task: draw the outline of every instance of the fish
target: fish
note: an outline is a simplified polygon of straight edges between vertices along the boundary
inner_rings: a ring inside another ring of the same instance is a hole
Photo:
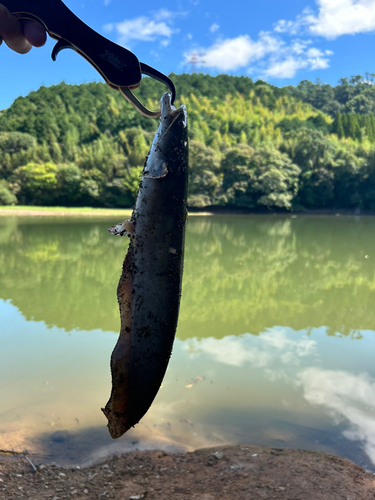
[[[176,109],[172,106],[170,94],[166,93],[161,99],[161,119],[142,173],[140,185],[131,219],[111,227],[108,232],[120,236],[128,236],[130,240],[117,290],[121,322],[120,335],[111,356],[112,389],[109,401],[102,410],[108,420],[108,429],[112,438],[118,438],[140,421],[149,409],[161,386],[171,355],[179,314],[184,256],[185,229],[187,218],[188,152],[187,112],[185,106]]]

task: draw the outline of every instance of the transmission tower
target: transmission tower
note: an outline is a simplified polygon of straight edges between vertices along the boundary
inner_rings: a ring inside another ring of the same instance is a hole
[[[198,65],[202,65],[206,62],[201,58],[205,56],[205,53],[190,53],[192,54],[188,54],[188,61],[186,65],[186,66],[190,66],[190,72],[192,73],[196,73],[197,67]]]

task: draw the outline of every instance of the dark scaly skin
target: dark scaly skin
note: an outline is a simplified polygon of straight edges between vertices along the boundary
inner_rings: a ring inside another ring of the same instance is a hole
[[[130,245],[125,259],[117,293],[120,308],[121,324],[120,336],[111,357],[112,387],[111,397],[103,411],[108,419],[108,427],[112,438],[118,438],[138,422],[148,410],[160,387],[170,358],[177,324],[180,300],[184,250],[188,164],[188,144],[185,107],[175,110],[171,107],[169,93],[162,97],[162,113],[159,128],[147,159],[135,207],[130,222],[125,223],[127,234],[130,238]]]

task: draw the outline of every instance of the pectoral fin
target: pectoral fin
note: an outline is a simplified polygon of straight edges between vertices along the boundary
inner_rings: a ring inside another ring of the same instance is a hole
[[[109,232],[114,235],[119,236],[130,236],[135,233],[135,226],[133,222],[129,220],[125,220],[120,223],[109,228],[108,231]]]

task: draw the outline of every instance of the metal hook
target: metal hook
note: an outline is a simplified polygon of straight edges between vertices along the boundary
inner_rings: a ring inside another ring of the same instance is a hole
[[[161,111],[152,111],[145,107],[131,91],[128,87],[120,87],[119,89],[122,94],[128,102],[134,106],[141,114],[147,117],[156,118],[161,117]],[[175,100],[176,94],[175,87],[172,81],[165,75],[144,63],[140,63],[141,70],[142,74],[146,75],[157,80],[166,85],[170,89],[171,93],[171,103],[173,104]]]

